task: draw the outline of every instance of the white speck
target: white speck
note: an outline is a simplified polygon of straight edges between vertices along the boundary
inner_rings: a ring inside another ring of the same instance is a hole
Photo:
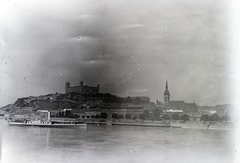
[[[165,29],[168,29],[168,27],[165,27]]]
[[[130,151],[130,153],[133,153],[133,151]]]
[[[138,72],[139,71],[142,69],[138,68]]]
[[[93,61],[90,61],[90,63],[93,63]]]

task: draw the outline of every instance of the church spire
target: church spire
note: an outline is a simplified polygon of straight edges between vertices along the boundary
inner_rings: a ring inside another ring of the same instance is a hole
[[[166,84],[164,94],[164,105],[167,105],[169,103],[170,99],[170,94],[168,88],[168,83],[166,79]]]
[[[168,90],[168,84],[166,79],[166,90]]]
[[[168,83],[166,79],[166,84],[165,88],[164,95],[170,95],[168,88]]]

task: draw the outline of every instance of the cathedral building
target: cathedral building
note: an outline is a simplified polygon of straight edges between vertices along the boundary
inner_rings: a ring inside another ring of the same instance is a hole
[[[165,90],[163,95],[164,97],[163,101],[163,105],[165,112],[186,113],[198,113],[198,107],[195,102],[191,103],[185,103],[185,101],[171,101],[170,98],[170,93],[168,89],[168,83],[166,80],[166,83]]]

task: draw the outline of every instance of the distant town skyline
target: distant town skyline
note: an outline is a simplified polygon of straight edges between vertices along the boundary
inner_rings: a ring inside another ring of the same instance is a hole
[[[199,105],[209,105],[228,104],[232,102],[235,71],[231,69],[231,65],[235,58],[232,54],[230,42],[234,37],[228,26],[231,14],[232,4],[226,0],[215,1],[211,0],[198,0],[194,1],[188,0],[161,1],[153,0],[112,1],[96,0],[90,2],[85,0],[59,1],[10,1],[2,0],[0,4],[0,51],[1,55],[0,66],[0,106],[12,103],[20,97],[32,96],[58,92],[65,93],[65,82],[71,82],[71,85],[79,85],[81,80],[90,85],[100,84],[100,92],[114,94],[120,96],[149,96],[153,102],[162,101],[166,80],[168,80],[168,86],[172,100],[183,100],[187,102],[195,102]]]

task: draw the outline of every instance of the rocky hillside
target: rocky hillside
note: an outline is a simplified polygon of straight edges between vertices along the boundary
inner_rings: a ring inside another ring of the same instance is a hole
[[[56,99],[55,94],[50,94],[48,95],[44,95],[36,97],[30,96],[31,97],[18,98],[15,103],[9,106],[8,109],[8,113],[11,114],[16,114],[21,115],[32,114],[37,112],[37,110],[61,110],[67,108],[76,108],[80,107],[78,103],[74,101],[65,99],[60,97],[59,99]]]
[[[0,107],[0,116],[3,116],[6,112],[10,110],[9,107],[12,105],[10,104],[7,105],[2,107]]]
[[[12,104],[8,104],[8,105],[1,107],[0,108],[1,111],[7,111],[11,105]]]

